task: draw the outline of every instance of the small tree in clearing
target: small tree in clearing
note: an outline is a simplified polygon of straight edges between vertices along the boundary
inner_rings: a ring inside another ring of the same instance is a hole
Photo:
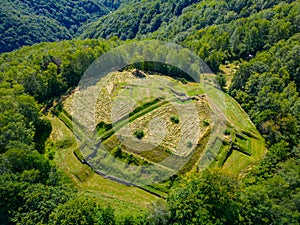
[[[175,116],[171,116],[171,118],[170,119],[173,124],[178,124],[179,122],[179,118]]]
[[[144,132],[141,130],[136,130],[134,133],[135,137],[139,139],[142,139],[144,136]]]

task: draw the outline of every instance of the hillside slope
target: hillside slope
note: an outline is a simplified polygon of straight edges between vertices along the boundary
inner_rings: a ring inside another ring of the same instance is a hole
[[[233,0],[229,1],[197,0],[186,0],[177,2],[169,0],[165,1],[157,0],[149,1],[143,0],[141,1],[130,1],[114,12],[96,21],[86,25],[80,28],[81,38],[107,38],[116,36],[123,40],[137,37],[141,38],[144,37],[153,36],[153,31],[155,37],[168,40],[181,40],[185,36],[187,31],[194,31],[211,25],[227,23],[238,18],[245,18],[262,10],[270,8],[282,1],[278,0],[274,1],[270,0],[262,2],[257,0],[246,1]]]
[[[90,22],[110,12],[101,2],[92,0],[74,0],[70,1],[62,0],[58,1],[50,0],[52,1],[36,0],[32,1],[24,0],[18,0],[14,1],[10,0],[2,0],[0,7],[0,53],[14,50],[25,45],[27,46],[42,42],[51,42],[69,39],[71,39],[77,31],[80,26],[87,22]]]
[[[102,80],[95,86],[91,86],[75,92],[63,101],[61,106],[57,106],[56,114],[69,128],[73,129],[78,139],[78,149],[74,150],[75,154],[102,175],[138,185],[145,183],[151,183],[151,179],[159,172],[162,179],[164,173],[183,177],[189,172],[197,168],[204,169],[210,166],[214,167],[225,168],[232,173],[240,174],[248,167],[256,163],[262,158],[266,151],[264,140],[251,122],[247,115],[231,97],[225,94],[220,97],[224,102],[225,108],[219,108],[208,100],[200,85],[189,81],[186,85],[171,77],[140,72],[144,74],[143,78],[136,78],[134,70],[111,73],[106,79]],[[86,137],[90,128],[85,123],[91,115],[91,101],[83,97],[89,95],[91,99],[98,98],[96,106],[95,123],[96,134]],[[218,135],[211,132],[219,127],[213,119],[213,112],[221,111],[225,116],[227,126],[223,127],[225,134]],[[148,178],[146,174],[140,174],[141,169],[135,172],[134,166],[148,170],[152,166],[156,168]],[[121,99],[130,99],[137,103],[134,107],[129,103],[125,104]],[[142,136],[138,138],[134,137],[136,131],[142,132]],[[93,95],[101,86],[100,96]],[[167,192],[167,188],[162,188],[158,191]],[[217,98],[220,93],[209,97]],[[79,101],[78,109],[73,106]],[[129,122],[125,119],[128,112]],[[145,176],[147,180],[142,180],[141,176]],[[150,97],[146,93],[154,93]],[[74,118],[73,126],[70,118]],[[101,147],[94,147],[99,145],[101,141]],[[176,117],[177,123],[173,122]]]
[[[201,156],[195,154],[180,173],[166,181],[145,188],[129,187],[98,175],[85,163],[91,162],[99,166],[96,161],[111,164],[109,156],[104,161],[85,141],[86,153],[83,158],[73,137],[70,103],[74,93],[79,93],[74,89],[90,64],[101,55],[125,43],[134,43],[134,40],[122,41],[114,37],[108,40],[99,39],[73,40],[50,43],[42,43],[0,55],[0,224],[119,224],[237,224],[287,224],[298,225],[300,220],[300,96],[300,0],[281,1],[241,0],[218,1],[206,0],[189,5],[192,1],[171,2],[167,0],[155,1],[125,0],[105,1],[106,12],[117,10],[94,23],[85,17],[86,30],[80,29],[82,35],[94,35],[108,37],[115,35],[127,40],[128,36],[138,38],[145,37],[172,40],[191,49],[206,62],[216,73],[224,101],[228,107],[223,113],[226,117],[226,128],[221,139],[213,139],[222,145],[220,149],[208,148],[204,163],[208,162],[210,166],[207,170],[198,172],[196,165]],[[162,122],[156,119],[152,124],[150,118],[159,115],[167,119],[166,127],[174,130],[156,151],[135,152],[121,144],[105,113],[110,103],[103,98],[98,99],[99,113],[93,140],[102,140],[113,149],[107,154],[126,164],[116,172],[124,173],[123,168],[130,168],[137,164],[155,163],[175,152],[172,143],[182,120],[167,102],[160,99],[142,99],[129,115],[133,141],[146,139],[151,135],[150,128]],[[66,39],[77,26],[68,28],[55,18],[58,13],[45,16],[48,12],[23,12],[19,5],[26,10],[31,1],[2,1],[9,11],[0,13],[7,19],[1,29],[10,31],[0,42],[11,43],[18,39],[19,32],[29,34],[26,25],[40,38],[46,32],[54,40]],[[131,86],[122,79],[130,73],[131,67],[116,72],[122,77],[109,80],[117,85],[108,85],[106,90],[110,92],[114,90],[136,96],[143,96],[137,86]],[[195,84],[184,79],[184,74],[174,82],[183,86],[189,95],[178,100],[206,102],[200,89],[194,89]],[[162,69],[169,75],[178,71],[168,65],[156,67],[154,62],[148,62],[135,65],[143,76],[150,80],[158,76],[148,68]],[[200,128],[210,129],[212,123],[208,118],[209,112],[203,103]],[[185,60],[184,55],[172,54],[170,59],[179,59],[178,67]],[[159,56],[163,55],[158,45],[151,49]],[[117,130],[125,127],[122,118],[117,123]],[[186,140],[184,148],[193,146],[193,142]],[[68,2],[56,0],[58,5],[62,2],[67,5],[77,1]],[[27,23],[18,31],[19,21]],[[119,104],[118,113],[126,108]],[[206,135],[199,143],[200,150]],[[141,75],[134,80],[143,81]],[[79,11],[73,15],[84,15]],[[23,39],[34,40],[34,36]],[[175,15],[175,5],[179,13]],[[178,91],[173,92],[178,99]],[[10,2],[19,2],[17,6]],[[50,23],[52,31],[47,28]],[[72,13],[69,7],[66,12]]]

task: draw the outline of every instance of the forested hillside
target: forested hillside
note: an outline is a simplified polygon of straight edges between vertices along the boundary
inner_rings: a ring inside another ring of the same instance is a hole
[[[10,0],[2,0],[0,7],[0,52],[8,52],[26,45],[26,46],[41,42],[51,42],[69,39],[71,39],[77,31],[80,26],[87,22],[90,22],[111,12],[109,10],[101,1],[87,0],[82,1],[76,0],[69,1],[65,0],[50,0],[52,1],[36,0],[32,1],[26,0],[18,0],[14,1]],[[118,3],[115,7],[119,6]]]
[[[94,58],[108,50],[110,45],[95,40],[93,41],[68,42],[45,44],[23,49],[9,54],[1,54],[1,60],[0,91],[1,95],[0,106],[0,122],[1,126],[0,133],[0,147],[1,151],[0,160],[0,199],[0,224],[54,224],[62,219],[62,213],[70,213],[69,209],[73,208],[78,210],[78,217],[71,217],[64,223],[69,225],[72,221],[85,220],[90,225],[94,215],[104,213],[102,219],[111,218],[112,209],[98,209],[93,202],[78,196],[74,187],[68,179],[60,172],[49,158],[46,142],[52,130],[50,121],[42,117],[41,107],[36,100],[45,102],[53,100],[75,84],[71,83],[76,81],[75,74],[77,73],[81,75]],[[67,76],[72,74],[73,78],[69,80]],[[84,216],[81,210],[89,214]],[[61,77],[61,73],[68,75]],[[64,65],[65,70],[59,66]],[[45,53],[48,48],[49,52]]]
[[[201,0],[165,1],[160,0],[150,1],[143,0],[141,1],[130,1],[124,5],[117,11],[85,26],[81,30],[83,39],[87,37],[92,38],[117,36],[121,39],[130,39],[136,37],[154,37],[167,40],[180,41],[190,33],[205,27],[213,25],[226,23],[239,18],[245,18],[262,10],[271,8],[280,2],[280,0],[258,1],[259,0],[241,1],[237,0],[225,1]]]
[[[156,31],[162,24],[163,22],[167,23],[173,18],[180,15],[183,9],[188,6],[199,1],[200,0],[186,0],[177,2],[169,0],[165,1],[147,1],[141,0],[143,1],[130,1],[118,10],[111,14],[98,21],[92,23],[82,27],[80,32],[84,32],[83,33],[82,37],[96,38],[101,37],[108,38],[114,36],[116,36],[123,40],[135,38],[137,35],[141,35]]]
[[[0,132],[0,224],[169,224],[268,224],[288,225],[300,223],[300,79],[300,1],[259,0],[239,1],[189,0],[177,1],[163,0],[143,1],[134,0],[98,1],[91,0],[79,1],[53,0],[49,1],[3,0],[0,6]],[[268,150],[261,160],[237,175],[226,169],[211,167],[204,171],[192,171],[181,177],[172,177],[172,184],[163,198],[137,211],[127,209],[130,213],[123,213],[128,206],[126,201],[133,201],[137,208],[141,207],[134,198],[142,193],[124,186],[110,187],[106,182],[93,184],[95,173],[86,165],[82,165],[73,154],[75,142],[67,138],[55,141],[53,136],[66,135],[67,126],[54,123],[58,119],[51,111],[55,105],[74,90],[85,71],[96,58],[115,47],[144,38],[154,38],[175,42],[192,50],[206,62],[217,75],[222,89],[238,101],[265,139]],[[78,164],[61,166],[65,161],[59,162],[61,153],[64,161],[73,156]],[[85,167],[83,171],[71,173],[78,165]],[[79,36],[82,40],[57,41]],[[2,53],[19,48],[11,53]],[[54,42],[36,44],[45,41]],[[22,45],[34,45],[29,48]]]

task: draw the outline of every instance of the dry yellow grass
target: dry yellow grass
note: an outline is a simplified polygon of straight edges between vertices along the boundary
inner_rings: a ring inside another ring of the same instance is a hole
[[[136,77],[132,71],[110,73],[97,84],[84,90],[86,94],[80,95],[81,101],[80,108],[74,116],[79,122],[94,121],[94,125],[90,123],[86,130],[93,130],[100,121],[108,124],[117,122],[117,130],[107,130],[104,144],[109,151],[121,145],[122,150],[136,158],[140,157],[148,162],[156,163],[172,154],[182,158],[190,155],[192,150],[199,144],[201,138],[207,130],[223,121],[232,126],[237,133],[248,131],[256,136],[246,140],[250,147],[249,152],[253,153],[250,157],[242,153],[234,151],[224,164],[223,168],[231,170],[238,173],[262,157],[265,151],[264,142],[247,115],[242,109],[231,97],[215,88],[215,74],[203,74],[204,84],[191,83],[183,84],[179,81],[167,76],[146,74],[143,78]],[[211,164],[219,152],[219,147],[214,145],[216,139],[220,145],[225,137],[222,130],[226,125],[218,127],[217,133],[209,135],[207,146],[201,154],[199,160],[192,160],[202,165]],[[101,155],[99,150],[98,155],[92,158],[94,163],[100,162],[109,165],[114,162],[113,157]],[[127,124],[124,119],[137,108],[154,101],[156,99],[161,99],[159,102],[142,109],[131,116]],[[64,109],[71,115],[73,95],[64,101]],[[136,130],[141,130],[145,133],[143,139],[139,140],[133,135]],[[93,101],[89,102],[91,97],[95,101],[95,115],[88,110]],[[116,174],[122,174],[126,164],[116,169]],[[179,119],[179,124],[174,124],[171,120],[172,115]],[[83,155],[87,156],[94,151],[87,147]],[[202,94],[204,90],[208,90],[208,98]],[[205,156],[204,164],[200,159]],[[88,96],[87,101],[83,96]],[[212,118],[212,111],[215,115]]]

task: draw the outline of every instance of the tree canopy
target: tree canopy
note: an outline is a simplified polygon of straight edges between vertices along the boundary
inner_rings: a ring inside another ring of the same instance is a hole
[[[2,0],[0,7],[0,52],[7,52],[25,46],[31,45],[42,42],[53,42],[62,40],[71,39],[76,33],[79,27],[100,17],[109,13],[109,11],[101,1],[89,0],[71,0],[73,1],[61,0],[58,1],[54,0],[47,1],[43,0],[35,0],[31,1],[27,0],[18,0],[14,1],[10,0]]]

